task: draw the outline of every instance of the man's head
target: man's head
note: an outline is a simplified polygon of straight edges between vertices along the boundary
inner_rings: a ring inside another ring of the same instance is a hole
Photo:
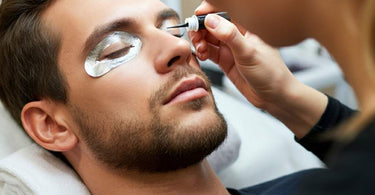
[[[1,4],[0,17],[0,98],[18,124],[22,124],[20,116],[23,106],[29,102],[39,100],[43,98],[49,98],[55,101],[66,102],[67,98],[65,81],[59,70],[57,60],[58,58],[59,42],[57,37],[51,34],[40,20],[40,16],[43,10],[50,5],[53,1],[38,0],[32,1],[17,0],[13,1],[5,1]]]
[[[74,166],[77,160],[86,154],[110,169],[127,170],[127,169],[150,172],[169,171],[186,167],[200,161],[220,144],[226,136],[226,123],[216,109],[208,81],[202,73],[196,60],[192,56],[189,43],[179,37],[181,32],[168,31],[165,27],[178,22],[178,16],[171,10],[158,0],[79,0],[61,0],[57,1],[31,1],[27,12],[23,7],[12,7],[17,10],[10,21],[5,12],[0,21],[9,21],[7,25],[1,22],[0,60],[6,62],[1,64],[1,73],[6,72],[17,78],[1,77],[1,98],[17,119],[21,115],[22,123],[26,131],[37,143],[50,150],[62,152]],[[93,70],[103,73],[98,77],[92,77],[87,67],[93,67],[97,65],[109,69],[104,72],[101,68]],[[13,1],[4,1],[3,9],[10,9]],[[7,42],[6,36],[15,36],[21,34]],[[30,46],[26,48],[21,47],[29,41]],[[31,29],[23,29],[30,27],[26,24],[34,24]],[[19,22],[34,19],[24,24]],[[78,150],[81,156],[77,157]]]

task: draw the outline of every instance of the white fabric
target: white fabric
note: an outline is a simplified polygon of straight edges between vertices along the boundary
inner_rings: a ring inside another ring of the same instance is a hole
[[[74,171],[60,160],[47,151],[35,144],[32,144],[27,147],[1,160],[0,161],[0,194],[3,195],[25,194],[46,195],[65,195],[69,194],[86,195],[90,194],[88,190]]]
[[[31,141],[21,128],[17,125],[15,121],[11,118],[10,113],[6,111],[1,102],[0,103],[0,159],[16,151],[17,150],[29,145],[32,143]]]
[[[210,155],[207,158],[208,161],[211,167],[216,173],[220,173],[232,164],[238,159],[241,144],[241,140],[237,131],[229,122],[228,127],[228,134],[226,139],[222,145],[215,151]]]
[[[242,141],[238,159],[227,168],[218,174],[223,184],[228,187],[237,188],[241,188],[250,186],[301,170],[318,167],[322,167],[321,161],[315,156],[303,148],[294,141],[294,137],[290,130],[279,121],[267,114],[261,111],[248,103],[244,103],[228,95],[217,89],[213,89],[215,98],[218,108],[223,114],[227,121],[230,121],[232,125],[236,130]]]

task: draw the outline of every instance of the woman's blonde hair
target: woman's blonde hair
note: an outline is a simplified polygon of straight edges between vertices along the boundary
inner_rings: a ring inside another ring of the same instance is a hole
[[[362,25],[361,23],[362,31],[362,43],[364,48],[365,54],[365,65],[367,69],[375,83],[375,0],[363,0],[362,11]],[[330,134],[327,135],[328,140],[332,136],[337,138],[339,142],[340,141],[345,142],[349,142],[356,137],[360,130],[364,128],[375,116],[375,110],[370,113],[363,113],[356,116],[340,125],[337,129]]]
[[[366,0],[365,5],[364,3],[363,19],[363,23],[362,23],[364,35],[364,44],[368,53],[368,58],[369,56],[368,63],[370,64],[366,64],[373,67],[374,66],[375,58],[375,0]]]

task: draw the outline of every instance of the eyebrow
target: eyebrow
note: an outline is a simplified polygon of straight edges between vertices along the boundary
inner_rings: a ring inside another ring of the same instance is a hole
[[[137,22],[132,18],[122,18],[100,26],[96,28],[95,29],[89,36],[86,40],[82,51],[82,54],[86,54],[96,45],[102,40],[104,36],[110,33],[120,29],[129,29],[136,26]],[[180,20],[179,14],[175,11],[174,10],[169,8],[170,9],[164,9],[157,13],[156,25],[161,23],[165,20],[173,18]]]

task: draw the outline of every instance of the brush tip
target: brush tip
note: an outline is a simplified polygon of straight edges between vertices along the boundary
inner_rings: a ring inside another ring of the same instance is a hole
[[[180,28],[187,27],[190,25],[187,23],[183,24],[181,24],[173,26],[167,27],[167,29],[176,28]]]

